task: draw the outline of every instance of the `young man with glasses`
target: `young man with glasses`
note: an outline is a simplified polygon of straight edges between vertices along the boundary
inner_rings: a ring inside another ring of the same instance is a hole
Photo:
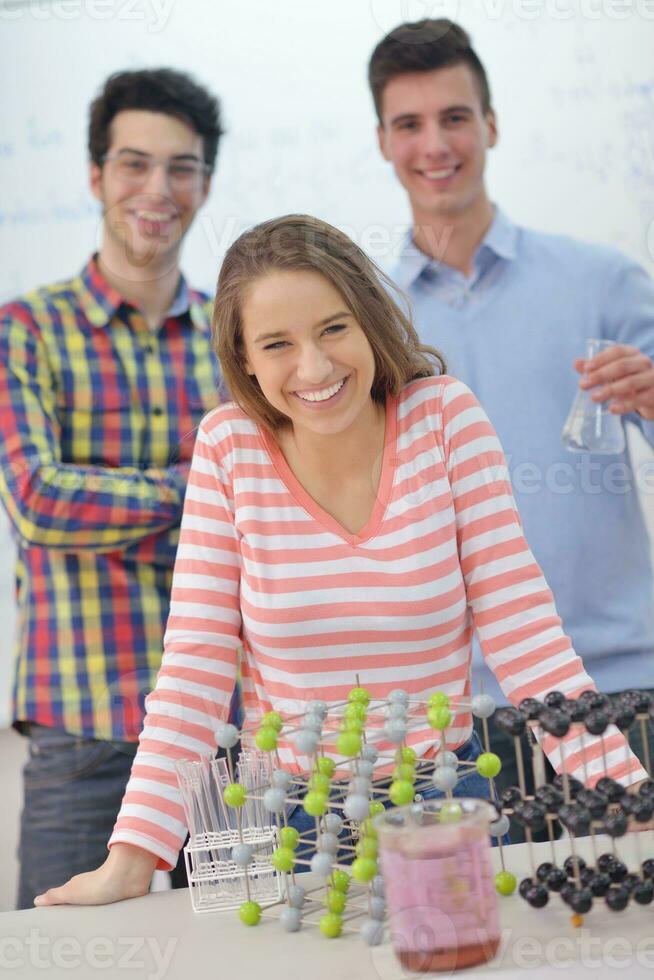
[[[470,385],[493,421],[509,459],[516,498],[528,542],[552,590],[565,629],[601,691],[615,694],[627,688],[654,688],[654,604],[650,548],[628,451],[621,456],[574,456],[563,449],[561,432],[579,382],[599,402],[609,401],[609,409],[637,426],[654,446],[654,286],[644,270],[614,250],[518,227],[489,199],[484,176],[487,151],[497,143],[498,128],[486,73],[464,30],[446,18],[400,25],[378,43],[369,62],[369,79],[377,115],[379,148],[408,194],[414,223],[392,277],[409,298],[422,340],[443,351],[450,372]],[[512,739],[497,732],[492,743],[507,767],[497,782],[518,783]],[[477,650],[472,685],[507,701]],[[581,360],[587,337],[609,338],[617,345],[591,361]],[[506,678],[505,689],[520,699],[520,670]],[[636,726],[632,746],[643,759],[647,749]],[[569,692],[565,672],[552,678],[552,685]],[[537,606],[545,598],[536,592],[524,601]]]
[[[154,686],[160,662],[179,525],[195,430],[203,414],[218,402],[219,377],[210,339],[210,306],[207,296],[190,288],[179,271],[181,242],[208,195],[221,132],[218,100],[183,73],[162,69],[113,74],[91,106],[89,136],[91,190],[102,206],[104,223],[100,249],[75,278],[36,290],[0,309],[0,409],[4,436],[0,444],[0,490],[18,545],[17,592],[19,629],[13,706],[15,726],[29,737],[29,758],[24,773],[24,807],[21,822],[19,908],[30,907],[36,894],[100,863],[124,792],[142,723],[144,697]]]

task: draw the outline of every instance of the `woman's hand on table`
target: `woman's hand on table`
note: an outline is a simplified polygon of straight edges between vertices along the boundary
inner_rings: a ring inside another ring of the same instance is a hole
[[[41,895],[36,896],[34,904],[39,907],[64,904],[77,905],[99,905],[108,904],[148,894],[153,873],[158,862],[158,857],[140,848],[125,844],[114,844],[105,862],[97,870],[77,875],[61,886],[50,889]]]

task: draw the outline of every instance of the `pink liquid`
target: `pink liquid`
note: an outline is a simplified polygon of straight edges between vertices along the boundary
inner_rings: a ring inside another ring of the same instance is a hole
[[[381,857],[389,916],[391,940],[402,965],[414,971],[459,969],[489,960],[496,954],[499,944],[500,932],[496,894],[490,860],[488,839],[476,830],[461,829],[449,842],[428,840],[419,849],[413,846],[410,854],[383,845]]]

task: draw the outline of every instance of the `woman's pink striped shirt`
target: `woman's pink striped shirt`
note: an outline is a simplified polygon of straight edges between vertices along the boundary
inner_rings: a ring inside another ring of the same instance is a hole
[[[155,691],[147,698],[147,714],[132,772],[111,842],[131,843],[159,855],[159,867],[173,866],[186,831],[173,766],[176,759],[213,754],[215,724],[226,717],[240,658],[246,720],[272,709],[296,715],[310,699],[343,700],[357,678],[379,699],[400,686],[419,699],[439,689],[453,696],[468,695],[472,630],[477,630],[484,654],[511,703],[557,688],[572,697],[593,684],[560,625],[549,589],[524,539],[501,447],[490,422],[469,389],[449,376],[415,381],[387,402],[385,442],[377,499],[368,523],[357,535],[349,533],[308,495],[289,469],[277,444],[234,404],[223,405],[208,415],[200,426],[186,498],[163,660]],[[566,740],[566,768],[592,784],[605,771],[600,739],[570,734]],[[646,775],[616,729],[609,729],[603,740],[609,772],[628,784]],[[471,716],[461,713],[448,731],[448,747],[457,747],[470,736]],[[434,751],[434,733],[426,722],[410,735],[419,756]],[[291,743],[284,742],[279,753],[287,768],[305,767],[308,760],[296,757]],[[542,743],[555,768],[561,769],[561,742],[547,736]]]

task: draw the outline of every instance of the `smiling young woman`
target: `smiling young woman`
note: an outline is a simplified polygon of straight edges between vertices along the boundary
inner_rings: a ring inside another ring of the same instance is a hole
[[[162,667],[152,696],[132,773],[104,868],[42,896],[38,904],[113,901],[146,886],[153,868],[173,866],[186,831],[174,774],[175,759],[214,753],[216,726],[226,718],[240,655],[246,723],[251,726],[268,710],[297,714],[311,699],[343,700],[357,677],[376,699],[399,687],[422,700],[439,689],[455,697],[468,693],[473,628],[510,701],[542,696],[555,687],[574,697],[593,684],[563,632],[546,584],[522,534],[501,447],[487,417],[468,388],[447,375],[437,352],[420,344],[412,325],[391,298],[375,266],[355,244],[331,226],[306,216],[288,216],[260,225],[239,238],[227,253],[218,282],[214,324],[218,352],[234,401],[212,411],[200,425],[186,498]],[[599,739],[586,738],[581,756],[573,733],[567,738],[566,769],[592,783],[606,772],[630,786],[646,775],[616,728]],[[448,745],[461,759],[472,760],[481,751],[468,716],[457,716],[448,732]],[[305,771],[311,761],[283,736],[278,743],[279,762],[291,772]],[[410,733],[409,743],[420,758],[434,752],[434,732],[426,721]],[[472,771],[456,788],[463,795],[481,795],[489,785]],[[547,735],[542,746],[560,770],[561,740]]]

